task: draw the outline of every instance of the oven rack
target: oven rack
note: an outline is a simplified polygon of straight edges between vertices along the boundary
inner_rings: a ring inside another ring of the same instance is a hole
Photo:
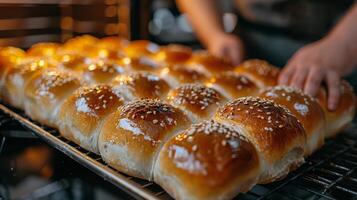
[[[327,140],[323,147],[307,159],[306,163],[291,173],[284,179],[280,181],[265,185],[257,185],[250,191],[244,194],[238,195],[235,199],[243,200],[264,199],[316,199],[320,200],[337,199],[357,199],[357,124],[353,124],[336,138]],[[15,122],[19,123],[33,134],[79,163],[126,192],[136,199],[172,199],[162,188],[155,183],[129,176],[117,171],[106,164],[99,156],[84,149],[72,142],[62,137],[57,130],[43,126],[27,117],[22,111],[15,109],[0,102],[0,129],[7,126],[11,122]]]

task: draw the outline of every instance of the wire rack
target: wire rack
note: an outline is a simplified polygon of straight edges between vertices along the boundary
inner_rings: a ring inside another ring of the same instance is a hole
[[[250,191],[244,194],[238,195],[235,199],[243,200],[264,199],[296,199],[294,200],[307,199],[325,200],[334,199],[357,200],[357,126],[353,124],[336,138],[332,140],[327,140],[325,145],[319,150],[307,159],[306,163],[296,170],[292,172],[284,179],[280,181],[265,185],[257,185]],[[172,199],[162,188],[155,183],[132,177],[119,172],[109,166],[102,160],[100,156],[87,151],[74,143],[63,138],[57,130],[45,127],[29,119],[23,112],[0,103],[0,128],[5,127],[14,122],[19,123],[35,135],[73,159],[137,199]],[[0,143],[0,149],[3,143],[4,139]]]

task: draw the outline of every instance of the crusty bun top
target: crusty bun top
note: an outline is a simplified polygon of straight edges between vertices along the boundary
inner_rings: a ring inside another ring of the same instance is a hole
[[[163,80],[157,76],[147,73],[130,73],[132,74],[125,75],[121,75],[115,78],[112,82],[114,86],[118,85],[119,86],[124,86],[128,87],[130,91],[134,93],[134,94],[138,99],[143,98],[148,98],[152,99],[161,98],[161,99],[165,97],[168,92],[170,88],[168,84]]]
[[[119,74],[123,74],[125,70],[124,69],[121,65],[117,65],[116,63],[108,61],[109,60],[98,60],[94,62],[89,64],[85,70],[84,68],[83,76],[84,80],[88,82],[89,83],[107,83],[109,82]]]
[[[160,47],[158,45],[147,40],[134,40],[136,41],[132,41],[127,45],[123,48],[125,54],[129,57],[133,57],[148,56],[153,54],[159,51]]]
[[[227,72],[213,77],[209,80],[207,84],[208,86],[217,85],[221,87],[225,90],[234,98],[235,98],[246,96],[252,96],[258,93],[259,89],[255,83],[254,83],[246,77],[241,75],[239,75],[233,72]]]
[[[151,154],[154,147],[163,141],[168,135],[170,133],[178,127],[188,126],[189,122],[188,118],[178,109],[168,104],[163,103],[159,100],[145,99],[140,99],[142,100],[133,101],[123,106],[119,107],[118,111],[111,116],[108,123],[115,123],[113,124],[107,124],[103,130],[105,133],[102,137],[105,141],[109,141],[116,144],[122,144],[131,140],[135,141],[144,148],[143,144],[151,144],[146,148],[141,150]],[[116,131],[111,129],[110,127],[115,127]]]
[[[257,59],[251,59],[253,60],[248,60],[244,62],[235,68],[235,72],[246,76],[259,84],[259,87],[275,86],[277,83],[277,81],[279,73],[279,69],[276,67],[270,64],[266,61]]]
[[[167,78],[172,78],[176,79],[178,83],[196,83],[201,82],[201,83],[207,80],[207,76],[194,69],[188,68],[182,65],[169,65],[161,70],[160,74],[162,77],[169,76],[171,76]]]
[[[302,124],[306,130],[311,131],[317,126],[322,123],[324,123],[324,114],[322,109],[316,100],[308,94],[304,94],[301,90],[294,88],[286,86],[278,86],[265,90],[260,96],[264,98],[272,100],[276,103],[281,105],[287,108]]]
[[[306,137],[304,128],[292,114],[287,109],[280,106],[269,100],[252,97],[242,97],[227,104],[219,109],[215,117],[220,120],[229,122],[238,125],[247,129],[246,135],[252,142],[256,144],[260,151],[264,154],[268,161],[273,163],[278,160],[279,160],[293,147],[301,147],[302,151],[305,144]]]
[[[74,76],[68,73],[59,71],[54,69],[46,69],[40,73],[33,76],[27,85],[25,92],[26,96],[35,99],[45,99],[49,101],[58,99],[62,99],[67,96],[70,91],[73,91],[80,86],[80,80]]]
[[[193,53],[191,58],[187,61],[187,64],[191,66],[193,68],[203,68],[199,70],[201,70],[206,73],[210,75],[219,74],[223,72],[230,71],[232,71],[234,68],[231,63],[227,62],[222,59],[215,57],[207,52],[205,51],[197,51]]]
[[[153,56],[155,60],[169,64],[179,64],[184,62],[188,60],[191,56],[192,52],[191,48],[181,45],[173,44],[172,44],[165,46],[161,47],[159,51]]]
[[[111,86],[103,84],[93,86],[89,87],[83,87],[76,91],[73,97],[75,100],[75,104],[77,112],[83,113],[88,115],[101,116],[106,115],[112,111],[117,107],[123,103],[123,99],[121,98],[120,94],[118,94],[113,90]]]
[[[160,162],[161,168],[170,172],[178,179],[180,184],[188,184],[187,188],[193,193],[198,193],[203,198],[201,195],[215,195],[226,187],[230,187],[232,183],[238,178],[246,176],[251,172],[259,168],[259,162],[257,153],[253,145],[244,137],[231,127],[210,120],[194,125],[177,135],[166,143],[160,154]]]
[[[58,43],[53,43],[49,42],[47,43],[40,43],[34,44],[31,48],[27,50],[27,55],[30,56],[43,56],[48,57],[53,56],[57,53],[58,49],[62,46]]]
[[[139,71],[154,72],[163,66],[161,65],[156,61],[148,57],[133,57],[135,58],[124,57],[126,58],[122,58],[119,62],[121,64],[129,71]]]
[[[98,44],[97,44],[99,48],[107,49],[112,50],[119,50],[123,49],[123,47],[129,44],[129,41],[126,39],[121,37],[113,36],[109,36],[100,39]]]
[[[200,117],[206,118],[210,116],[218,107],[220,103],[222,103],[225,99],[215,90],[211,88],[206,87],[200,84],[185,84],[175,89],[171,90],[167,98],[169,102],[176,106],[186,110]]]

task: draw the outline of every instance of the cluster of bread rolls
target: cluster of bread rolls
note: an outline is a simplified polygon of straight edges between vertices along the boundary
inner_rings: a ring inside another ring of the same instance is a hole
[[[178,199],[230,199],[242,192],[246,192],[258,183],[267,183],[284,178],[290,171],[295,169],[303,163],[304,159],[323,145],[325,138],[334,136],[340,131],[353,119],[356,102],[352,87],[346,82],[342,81],[340,106],[334,111],[329,111],[326,107],[327,92],[322,88],[318,98],[314,98],[294,88],[282,86],[276,86],[279,69],[262,60],[249,60],[236,67],[203,51],[193,51],[189,48],[178,45],[159,46],[144,40],[130,42],[124,39],[113,37],[99,39],[86,35],[71,39],[64,44],[50,43],[36,44],[26,51],[13,47],[0,48],[0,88],[3,101],[19,109],[23,109],[28,116],[46,125],[57,128],[63,136],[88,150],[101,155],[104,161],[117,170],[130,175],[154,181],[163,187],[169,194]]]

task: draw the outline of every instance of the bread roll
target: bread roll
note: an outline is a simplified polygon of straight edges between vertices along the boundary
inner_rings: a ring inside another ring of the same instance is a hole
[[[272,100],[279,105],[283,106],[289,110],[300,122],[303,126],[305,130],[307,138],[307,141],[305,149],[305,155],[307,156],[311,154],[318,149],[324,144],[324,137],[326,129],[326,125],[324,113],[322,109],[316,100],[310,96],[304,93],[300,90],[295,88],[284,86],[278,86],[265,90],[260,96],[260,97]]]
[[[206,81],[208,79],[206,75],[196,70],[189,68],[188,68],[183,65],[169,65],[161,69],[160,73],[160,77],[164,79],[171,87],[177,87],[182,84],[189,83],[202,83]]]
[[[61,46],[59,43],[56,43],[46,42],[44,43],[38,43],[31,46],[31,48],[27,50],[27,54],[28,56],[39,57],[50,57],[55,55]]]
[[[111,50],[115,50],[117,51],[123,49],[127,44],[128,46],[129,42],[127,39],[121,37],[113,36],[109,36],[100,39],[98,45],[99,48]]]
[[[192,54],[192,56],[186,63],[189,67],[199,71],[202,73],[206,74],[207,76],[211,76],[219,74],[225,72],[234,70],[234,68],[230,63],[223,60],[219,58],[213,56],[206,51],[197,51]]]
[[[277,83],[279,73],[279,69],[265,61],[257,59],[251,59],[253,60],[248,60],[244,62],[237,67],[235,68],[235,72],[240,75],[246,76],[247,77],[255,83],[261,88],[264,89],[270,86],[274,86],[278,84]]]
[[[152,56],[153,54],[158,52],[160,48],[158,45],[147,40],[137,40],[131,42],[123,48],[124,53],[129,57],[132,58],[144,56]]]
[[[53,69],[46,69],[40,73],[36,73],[28,82],[25,88],[25,96],[24,105],[26,114],[34,120],[51,127],[56,127],[56,123],[60,107],[65,99],[75,91],[80,85],[80,81],[74,76],[68,73],[63,72]]]
[[[328,110],[328,98],[327,93],[325,88],[321,89],[317,97],[320,104],[324,111],[326,118],[327,123],[325,137],[328,138],[336,136],[339,133],[345,128],[346,128],[353,119],[355,115],[356,109],[356,97],[354,93],[353,89],[350,84],[346,81],[341,81],[340,90],[340,96],[339,103],[336,110],[332,111]]]
[[[200,84],[185,84],[181,86],[170,91],[167,98],[168,102],[177,107],[185,111],[192,121],[195,122],[201,121],[201,120],[210,118],[214,113],[220,104],[222,104],[225,102],[225,98],[219,93],[215,90],[211,88],[206,87]]]
[[[145,72],[156,73],[157,70],[163,66],[159,64],[159,63],[149,57],[144,57],[132,58],[126,57],[122,59],[117,63],[123,65],[126,70],[130,72],[138,72],[140,71]]]
[[[27,83],[35,74],[40,74],[43,69],[53,67],[52,64],[42,59],[36,60],[29,59],[25,59],[22,63],[17,66],[10,69],[9,70],[5,78],[4,82],[3,99],[14,107],[24,109],[24,90]]]
[[[159,62],[164,63],[169,65],[176,64],[182,64],[188,60],[191,56],[192,52],[191,48],[181,45],[173,44],[172,44],[165,46],[161,47],[159,51],[157,53],[153,55],[153,58]]]
[[[83,87],[79,89],[65,101],[60,111],[58,122],[59,130],[64,137],[76,143],[82,147],[97,154],[99,153],[98,146],[98,137],[104,120],[108,115],[116,110],[119,106],[123,104],[123,100],[120,94],[116,93],[111,86],[102,84],[89,87]]]
[[[121,75],[115,78],[112,82],[114,86],[115,90],[123,94],[126,101],[130,101],[136,99],[146,98],[153,99],[165,99],[168,92],[170,88],[168,84],[157,76],[147,73],[129,73],[131,74]]]
[[[110,61],[106,60],[98,60],[91,63],[84,69],[83,74],[83,78],[85,82],[89,84],[108,83],[117,76],[124,73],[125,71],[126,70],[122,66]]]
[[[242,97],[227,104],[219,109],[214,118],[219,122],[230,125],[235,126],[240,133],[250,140],[253,145],[257,148],[261,158],[261,162],[263,171],[260,177],[259,183],[269,183],[280,179],[284,177],[292,170],[296,168],[304,162],[304,149],[306,141],[306,135],[303,127],[293,115],[286,109],[276,104],[269,100],[251,97]]]
[[[0,50],[0,91],[3,91],[4,84],[5,78],[9,70],[20,63],[24,58],[26,54],[23,50],[18,48],[12,47],[1,47]],[[3,92],[0,92],[0,96],[1,98],[1,93]]]
[[[255,83],[254,83],[244,76],[239,75],[234,73],[235,72],[228,72],[212,77],[206,84],[206,85],[215,89],[221,93],[224,96],[229,99],[235,99],[240,97],[249,96],[254,96],[258,94],[259,93],[259,89],[256,85]]]
[[[179,131],[189,126],[190,123],[187,117],[180,110],[169,105],[156,100],[151,100],[146,99],[131,102],[121,107],[114,113],[107,118],[101,131],[99,139],[99,149],[104,161],[120,171],[133,176],[152,180],[153,174],[153,170],[157,155],[165,141],[174,135]]]
[[[206,200],[231,199],[241,192],[245,192],[249,190],[256,184],[261,171],[258,153],[253,145],[243,136],[236,130],[231,127],[212,121],[206,121],[192,126],[169,140],[160,151],[154,172],[154,180],[160,185],[172,196],[176,199],[204,199]]]
[[[82,35],[70,39],[63,44],[63,49],[70,51],[72,51],[79,52],[83,54],[88,51],[94,49],[99,42],[99,39],[90,35]]]
[[[91,60],[79,54],[74,53],[70,52],[61,52],[52,58],[58,63],[58,68],[63,70],[78,74],[78,75],[82,75],[83,71],[87,68],[87,65],[91,63]]]

